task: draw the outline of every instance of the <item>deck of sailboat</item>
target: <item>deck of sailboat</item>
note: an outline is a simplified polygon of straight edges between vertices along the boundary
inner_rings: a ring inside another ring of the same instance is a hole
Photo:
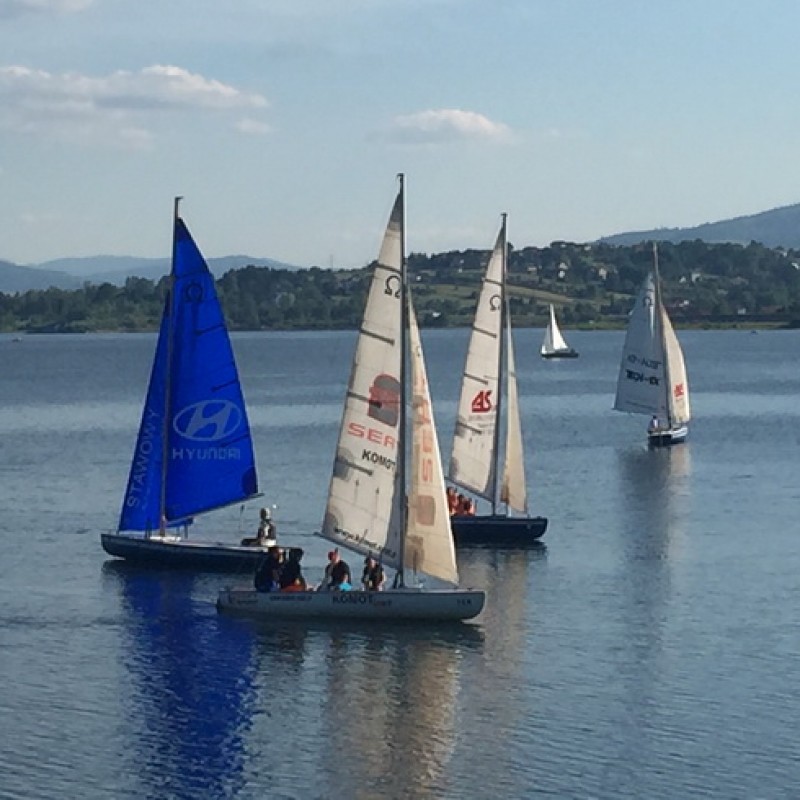
[[[485,591],[469,589],[451,589],[407,588],[378,591],[328,591],[259,592],[253,589],[224,588],[220,591],[217,602],[218,611],[263,619],[350,619],[392,621],[425,620],[443,622],[456,622],[474,618],[482,611],[485,601]]]
[[[255,569],[258,562],[265,554],[269,546],[276,544],[275,540],[269,540],[262,546],[248,546],[224,542],[217,542],[180,538],[172,536],[163,537],[155,536],[148,537],[124,533],[103,533],[101,537],[101,544],[106,553],[112,556],[141,564],[155,564],[159,566],[179,567],[221,572],[241,572]]]
[[[653,448],[658,447],[666,447],[683,443],[685,442],[688,436],[688,426],[683,425],[671,428],[667,430],[656,431],[648,433],[648,446]]]

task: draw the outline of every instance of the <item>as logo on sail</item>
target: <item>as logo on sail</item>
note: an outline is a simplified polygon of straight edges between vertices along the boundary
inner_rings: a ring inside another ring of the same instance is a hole
[[[487,413],[491,411],[493,407],[491,396],[492,390],[480,390],[473,398],[471,404],[471,411],[474,413]]]

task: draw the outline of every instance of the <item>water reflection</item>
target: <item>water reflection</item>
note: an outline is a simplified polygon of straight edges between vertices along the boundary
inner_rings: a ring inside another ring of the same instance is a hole
[[[212,606],[192,600],[196,582],[195,576],[178,572],[163,573],[140,569],[116,560],[104,563],[103,576],[115,585],[123,602],[124,637],[120,681],[120,691],[129,743],[130,764],[124,765],[135,796],[187,798],[219,798],[233,795],[244,784],[245,737],[254,710],[252,636],[239,626],[220,625]]]

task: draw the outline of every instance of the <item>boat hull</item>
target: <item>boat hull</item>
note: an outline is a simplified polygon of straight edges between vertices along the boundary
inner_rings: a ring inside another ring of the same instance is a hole
[[[268,548],[275,541],[269,541],[263,546],[246,546],[217,542],[198,541],[175,537],[146,537],[123,534],[108,533],[101,535],[101,544],[107,554],[133,562],[164,567],[199,569],[207,571],[238,572],[253,570]]]
[[[570,348],[569,350],[563,351],[556,351],[544,353],[541,353],[541,357],[547,359],[575,358],[579,357],[579,352]]]
[[[685,441],[688,435],[688,426],[685,425],[667,430],[648,433],[648,446],[653,448],[658,447],[666,447],[682,443]]]
[[[502,545],[522,546],[536,542],[545,534],[549,520],[544,517],[512,517],[499,515],[451,516],[451,526],[456,545]]]
[[[226,588],[220,591],[217,602],[218,611],[262,619],[327,619],[392,620],[461,621],[471,619],[480,614],[485,602],[485,592],[478,590],[439,590],[395,589],[378,592],[361,591],[295,592],[258,592],[253,589]]]

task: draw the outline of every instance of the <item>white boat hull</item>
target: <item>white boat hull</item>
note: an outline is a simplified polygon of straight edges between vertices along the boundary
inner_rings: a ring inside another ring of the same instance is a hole
[[[480,613],[485,603],[485,592],[471,589],[435,590],[395,589],[378,592],[359,591],[301,592],[258,592],[253,589],[226,588],[220,591],[216,607],[221,611],[265,619],[356,619],[454,621],[472,619]]]

